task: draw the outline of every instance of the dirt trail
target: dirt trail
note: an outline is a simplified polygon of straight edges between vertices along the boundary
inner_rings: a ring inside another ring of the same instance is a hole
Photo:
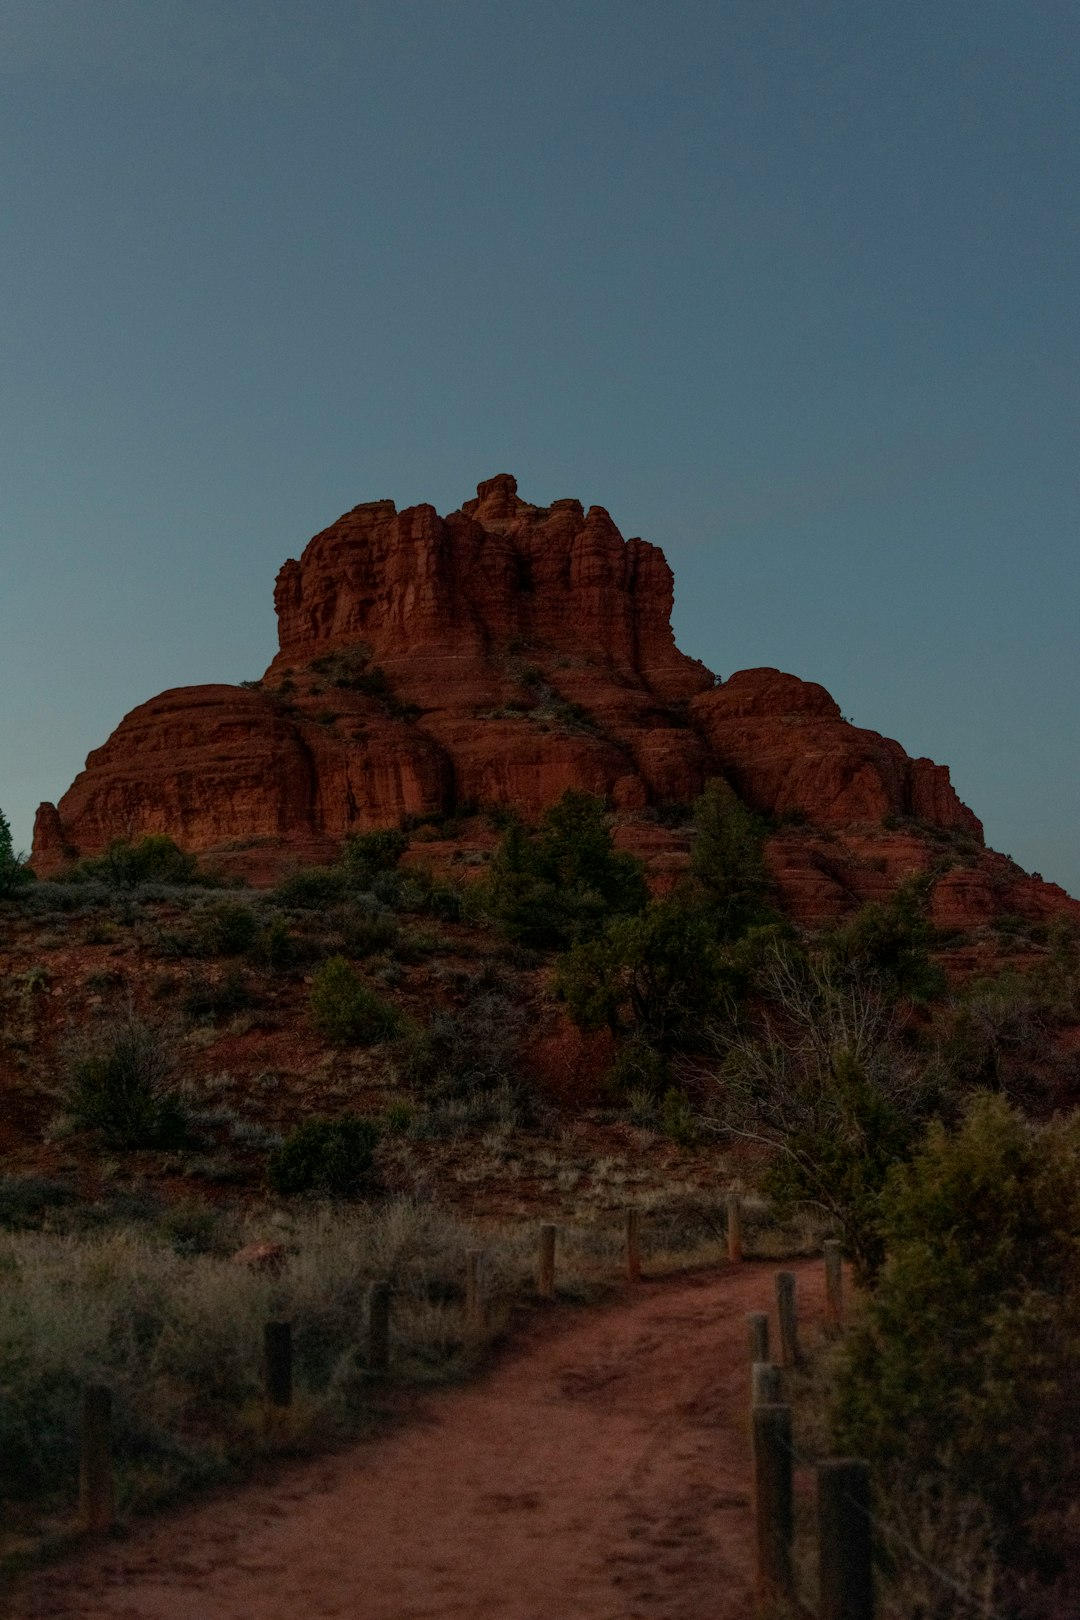
[[[424,1398],[410,1423],[378,1441],[289,1471],[284,1477],[160,1519],[61,1565],[22,1576],[10,1598],[10,1620],[530,1620],[744,1620],[752,1612],[745,1312],[773,1307],[773,1265],[746,1264],[698,1276],[644,1284],[618,1303],[543,1326],[476,1385]],[[798,1264],[800,1317],[819,1317],[823,1290],[819,1264]]]

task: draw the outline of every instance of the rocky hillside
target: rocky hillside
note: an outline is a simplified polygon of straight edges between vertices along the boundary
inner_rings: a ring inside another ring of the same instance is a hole
[[[908,756],[899,743],[848,723],[823,687],[771,669],[745,670],[721,680],[677,649],[670,624],[673,577],[660,549],[639,538],[624,540],[605,509],[566,499],[541,508],[519,498],[514,478],[500,474],[444,519],[426,504],[399,512],[390,500],[359,505],[317,536],[278,575],[275,594],[280,650],[260,682],[176,689],[151,699],[126,717],[57,804],[40,806],[32,865],[46,877],[117,838],[166,832],[182,846],[260,884],[303,862],[331,859],[348,832],[454,816],[467,830],[470,811],[510,808],[533,820],[572,786],[604,796],[617,814],[619,842],[645,856],[660,887],[685,865],[689,834],[667,825],[672,807],[689,805],[710,777],[723,777],[772,827],[768,855],[786,910],[798,921],[815,926],[885,896],[913,872],[934,872],[933,916],[946,929],[973,928],[1004,914],[1037,923],[1062,912],[1080,917],[1080,903],[985,848],[980,823],[951,788],[947,767]]]

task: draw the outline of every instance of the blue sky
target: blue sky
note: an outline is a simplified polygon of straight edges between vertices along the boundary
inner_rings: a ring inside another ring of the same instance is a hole
[[[514,471],[524,497],[542,504],[568,494],[607,506],[622,529],[662,544],[675,571],[678,642],[720,673],[768,663],[825,683],[847,715],[947,764],[995,846],[1080,893],[1077,608],[1080,574],[1078,97],[1080,15],[1072,0],[912,0],[889,6],[842,0],[3,0],[0,4],[0,344],[0,803],[25,846],[37,801],[57,798],[127,710],[167,686],[258,676],[276,648],[271,593],[277,566],[343,510],[367,498],[454,508],[495,471]]]

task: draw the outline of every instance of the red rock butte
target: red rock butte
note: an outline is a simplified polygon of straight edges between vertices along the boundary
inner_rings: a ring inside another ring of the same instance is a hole
[[[331,858],[347,833],[463,810],[512,807],[531,820],[573,786],[603,795],[613,807],[623,842],[677,869],[679,837],[657,826],[651,809],[692,801],[710,777],[721,777],[777,827],[768,848],[783,898],[794,916],[815,923],[885,894],[912,871],[935,871],[934,912],[946,926],[968,927],[1005,911],[1040,919],[1064,910],[1080,918],[1080,904],[984,848],[980,822],[954,793],[946,767],[908,756],[898,743],[847,723],[824,688],[772,669],[745,670],[723,681],[676,648],[670,622],[674,580],[661,550],[640,538],[624,540],[606,510],[567,498],[541,508],[521,499],[511,475],[482,482],[475,498],[444,518],[426,504],[398,511],[391,500],[358,505],[310,541],[299,560],[286,561],[275,584],[280,649],[260,682],[175,689],[159,695],[128,714],[57,804],[39,807],[32,864],[45,877],[123,837],[162,833],[225,867],[269,877],[302,861]]]

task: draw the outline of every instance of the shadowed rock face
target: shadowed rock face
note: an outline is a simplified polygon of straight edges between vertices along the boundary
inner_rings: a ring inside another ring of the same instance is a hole
[[[566,499],[542,508],[519,499],[514,478],[502,474],[479,485],[477,497],[443,519],[429,505],[398,512],[390,500],[359,505],[312,539],[299,559],[284,563],[275,590],[280,650],[256,688],[209,686],[166,691],[128,714],[56,806],[42,805],[35,830],[33,866],[45,876],[78,855],[98,853],[111,838],[165,831],[187,848],[268,878],[286,862],[329,858],[345,833],[468,806],[510,806],[532,819],[573,786],[607,796],[623,822],[623,841],[633,846],[634,814],[650,805],[693,800],[711,775],[724,775],[755,810],[803,825],[772,840],[774,867],[793,914],[811,921],[836,914],[930,863],[925,837],[883,834],[884,817],[919,822],[982,850],[981,824],[952,791],[946,767],[908,757],[898,743],[848,724],[823,688],[771,669],[741,671],[723,683],[676,648],[670,626],[673,578],[660,549],[640,539],[624,540],[605,510]],[[999,892],[984,871],[978,881],[952,882],[945,911],[950,918],[1003,909]],[[1035,884],[1021,911],[1072,904],[1051,886]],[[874,843],[873,861],[859,850],[859,837]],[[852,878],[864,866],[876,880]]]

